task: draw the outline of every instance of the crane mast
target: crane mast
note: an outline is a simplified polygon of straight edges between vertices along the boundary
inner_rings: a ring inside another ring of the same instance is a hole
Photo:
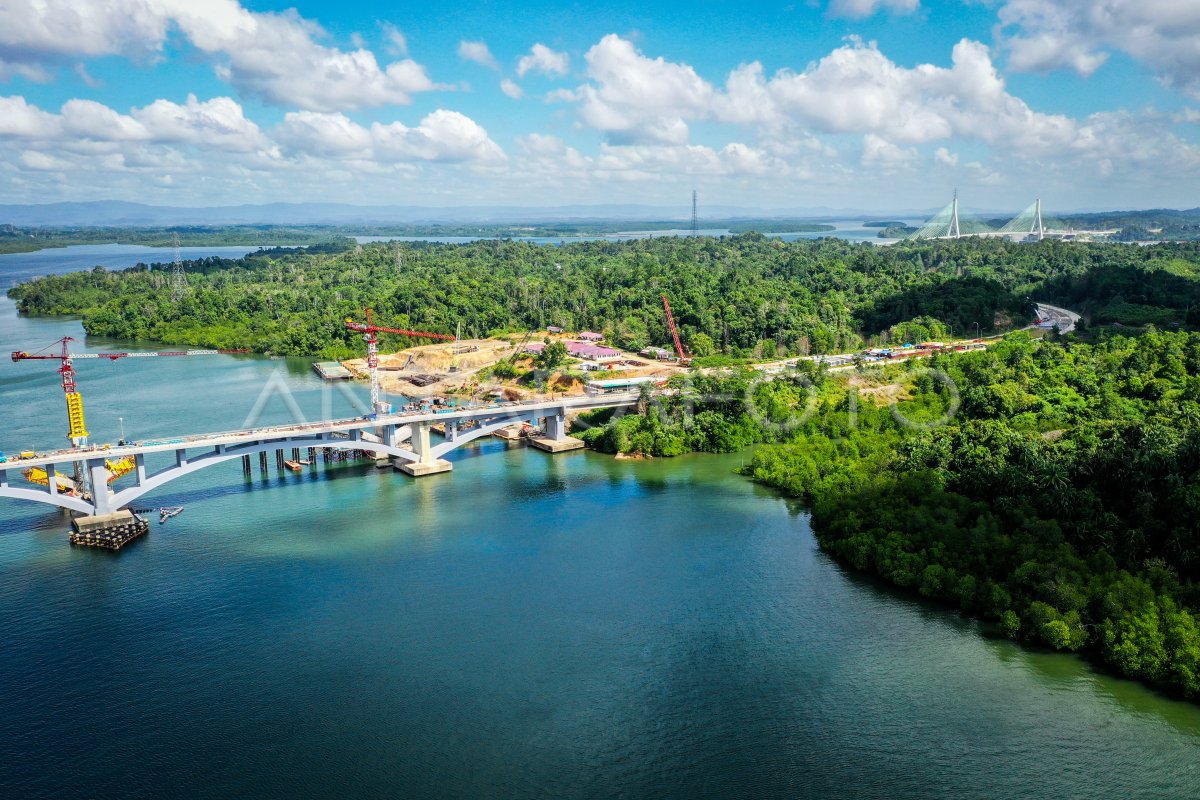
[[[691,360],[690,357],[686,356],[682,345],[680,339],[670,305],[667,296],[664,294],[662,298],[669,330],[672,336],[677,356],[681,365],[689,365]]]
[[[367,364],[370,382],[370,400],[372,413],[381,413],[386,410],[380,400],[380,388],[378,374],[378,350],[376,332],[382,332],[420,338],[428,338],[453,341],[457,338],[451,335],[385,327],[374,325],[372,319],[372,309],[366,307],[365,314],[367,320],[365,324],[356,322],[348,318],[346,322],[346,329],[363,333],[363,338],[367,344]]]
[[[74,448],[87,446],[89,434],[86,429],[82,397],[77,388],[73,362],[78,359],[106,359],[112,361],[132,357],[168,357],[245,353],[250,351],[243,349],[196,350],[178,351],[79,353],[70,353],[69,344],[74,338],[67,336],[58,341],[62,347],[61,353],[31,353],[27,351],[12,351],[11,356],[13,362],[28,360],[59,360],[60,364],[58,371],[62,377],[62,386],[66,398],[69,426],[68,437]]]

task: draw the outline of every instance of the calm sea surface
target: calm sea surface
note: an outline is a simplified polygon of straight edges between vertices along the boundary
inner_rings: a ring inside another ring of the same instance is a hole
[[[489,440],[454,453],[454,472],[419,480],[365,466],[329,465],[301,474],[244,477],[237,462],[195,474],[146,499],[148,505],[183,505],[186,511],[115,556],[67,546],[66,518],[52,508],[0,499],[0,798],[611,798],[1200,798],[1200,709],[1099,673],[1072,657],[1028,651],[983,635],[976,625],[848,572],[818,551],[803,509],[732,474],[745,455],[623,462],[587,452],[553,456]],[[288,420],[288,393],[306,418],[352,414],[365,391],[327,389],[301,361],[222,357],[77,363],[94,441],[116,441],[122,417],[129,437],[144,438],[241,426],[267,387],[260,422]],[[66,412],[52,361],[0,364],[0,450],[62,445]],[[0,303],[1,349],[36,349],[63,335],[84,336],[74,319],[21,319],[4,299]],[[88,258],[115,267],[147,258],[117,248]],[[0,256],[0,282],[29,269],[26,256]],[[93,350],[124,346],[94,339],[79,343]],[[47,260],[33,274],[60,270]]]

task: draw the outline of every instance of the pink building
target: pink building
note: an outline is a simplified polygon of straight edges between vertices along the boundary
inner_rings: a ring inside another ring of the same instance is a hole
[[[611,361],[619,359],[621,355],[620,351],[612,348],[586,342],[574,341],[569,341],[565,343],[568,353],[571,357],[601,362]],[[525,345],[524,352],[538,354],[544,350],[546,344],[542,342],[533,342]]]
[[[578,334],[579,338],[587,342],[597,342],[603,340],[604,336],[600,333],[588,331],[585,331]]]

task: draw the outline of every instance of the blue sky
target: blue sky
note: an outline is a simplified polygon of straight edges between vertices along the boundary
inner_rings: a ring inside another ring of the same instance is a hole
[[[693,187],[712,204],[781,208],[830,206],[890,210],[938,207],[957,186],[965,204],[985,211],[1020,208],[1039,195],[1050,209],[1200,206],[1200,3],[1165,0],[840,0],[785,3],[499,3],[239,2],[235,0],[5,0],[0,15],[0,202],[115,199],[184,205],[324,200],[422,205],[633,203],[684,205]]]

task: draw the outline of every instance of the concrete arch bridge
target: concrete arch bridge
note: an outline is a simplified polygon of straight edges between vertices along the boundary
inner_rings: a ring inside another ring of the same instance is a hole
[[[111,448],[66,449],[0,463],[0,497],[52,505],[90,517],[103,517],[130,507],[143,496],[178,479],[212,466],[257,454],[290,449],[325,448],[374,452],[379,465],[389,464],[414,477],[450,471],[453,465],[443,457],[468,442],[518,424],[541,425],[544,434],[531,440],[534,446],[552,453],[581,448],[583,443],[566,435],[568,414],[604,408],[629,408],[637,405],[639,394],[625,393],[486,407],[386,415],[167,438]],[[89,484],[99,488],[90,498],[61,492],[55,466],[84,463]],[[109,487],[106,460],[133,458],[132,485],[114,489]],[[46,488],[29,485],[21,475],[25,469],[41,467],[48,478]],[[147,470],[146,455],[173,454],[173,462],[153,472]],[[438,443],[430,437],[434,425],[444,426],[444,438]]]

